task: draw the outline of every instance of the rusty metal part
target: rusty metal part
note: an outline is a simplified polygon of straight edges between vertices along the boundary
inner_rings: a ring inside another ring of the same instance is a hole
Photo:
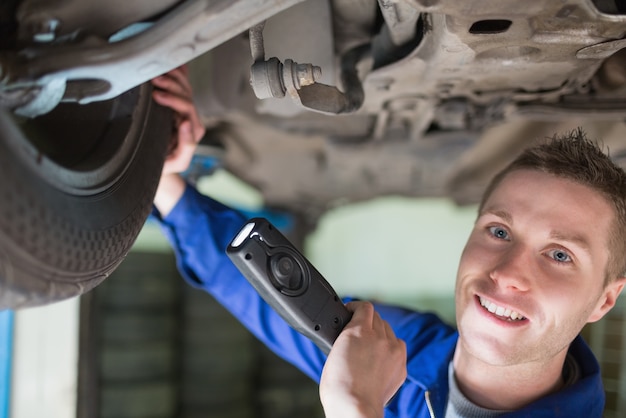
[[[340,91],[337,87],[324,84],[318,82],[322,75],[321,68],[308,63],[301,64],[287,58],[283,64],[275,57],[265,60],[263,36],[263,23],[250,29],[249,33],[251,53],[255,61],[251,68],[250,82],[257,98],[262,99],[289,97],[298,105],[313,111],[335,114],[350,113],[358,110],[364,99],[361,83],[357,73],[357,64],[367,53],[369,46],[360,46],[349,51],[342,57],[341,76],[345,92]]]

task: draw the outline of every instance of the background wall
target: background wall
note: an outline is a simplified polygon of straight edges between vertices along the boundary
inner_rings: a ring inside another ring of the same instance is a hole
[[[330,281],[340,294],[348,294],[366,298],[392,302],[420,309],[433,309],[453,321],[453,299],[457,265],[466,240],[472,228],[476,211],[475,207],[460,208],[443,199],[420,200],[397,197],[388,197],[339,208],[327,214],[321,221],[317,229],[306,241],[305,251],[321,273]]]

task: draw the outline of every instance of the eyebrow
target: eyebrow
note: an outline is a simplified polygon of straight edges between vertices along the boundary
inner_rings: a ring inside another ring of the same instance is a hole
[[[582,249],[588,253],[590,253],[590,246],[588,240],[584,236],[577,234],[573,234],[563,233],[559,231],[552,231],[550,234],[550,238],[557,240],[562,241],[570,242],[575,244],[582,248]]]
[[[488,208],[486,208],[478,214],[478,218],[488,214],[496,216],[502,219],[508,223],[513,225],[513,219],[510,213],[506,211],[502,210],[495,210]]]

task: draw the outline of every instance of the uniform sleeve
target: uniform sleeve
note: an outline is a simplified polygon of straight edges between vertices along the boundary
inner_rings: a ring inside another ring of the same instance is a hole
[[[231,313],[260,340],[279,356],[292,363],[315,381],[319,382],[326,355],[308,339],[291,328],[259,295],[228,258],[225,251],[227,246],[247,220],[242,214],[200,193],[192,187],[188,185],[181,199],[168,215],[163,218],[155,210],[153,214],[174,250],[179,270],[186,281],[193,286],[208,292]]]

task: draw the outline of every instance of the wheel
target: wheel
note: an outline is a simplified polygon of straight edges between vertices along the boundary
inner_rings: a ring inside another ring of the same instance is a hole
[[[52,112],[39,118],[22,120],[0,109],[0,272],[0,309],[12,309],[45,304],[79,295],[91,289],[107,277],[123,259],[134,242],[149,213],[172,130],[172,112],[157,105],[151,98],[151,85],[145,84],[130,91],[113,100],[86,105],[62,104]]]

